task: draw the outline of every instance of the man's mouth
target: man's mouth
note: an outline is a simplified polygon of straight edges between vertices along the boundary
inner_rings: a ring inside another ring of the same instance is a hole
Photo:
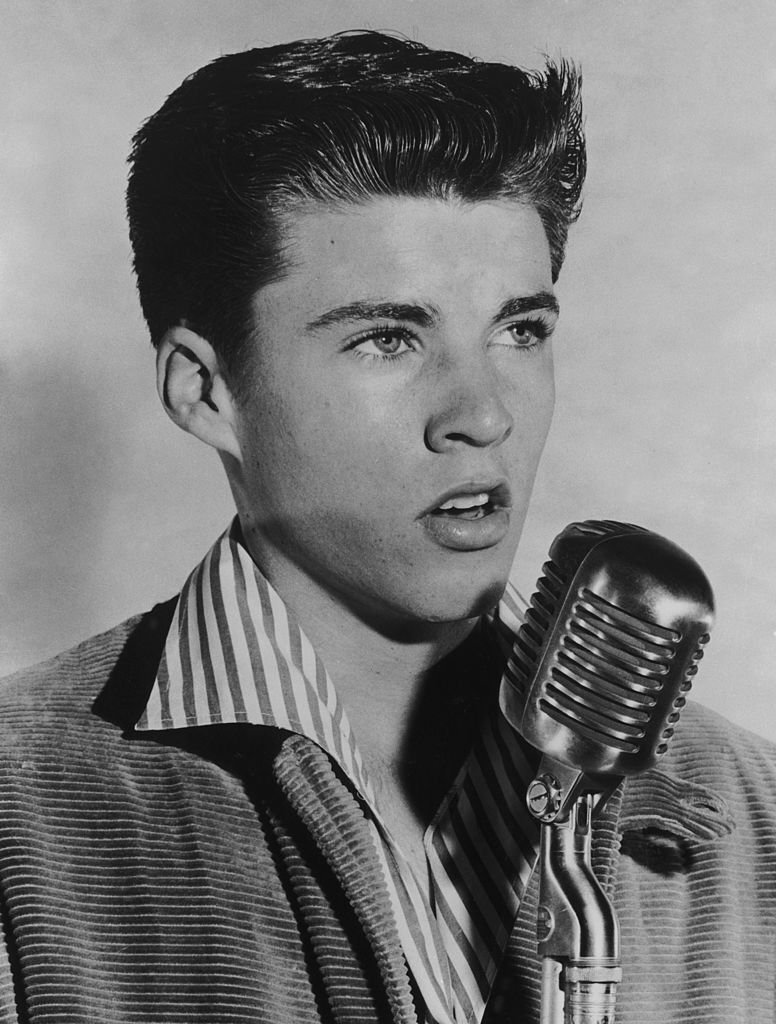
[[[505,481],[487,482],[481,480],[465,482],[441,495],[437,500],[420,518],[425,528],[436,543],[446,548],[458,551],[473,551],[494,546],[505,537],[509,526],[512,501],[509,487]]]
[[[463,494],[452,497],[433,510],[431,514],[438,516],[449,516],[458,519],[476,520],[488,515],[494,508],[490,493],[486,492],[481,492],[476,494]]]
[[[478,481],[462,483],[459,487],[450,489],[440,496],[436,504],[428,508],[424,515],[442,516],[458,519],[476,520],[484,517],[495,511],[510,508],[512,503],[510,489],[505,481],[492,482]]]

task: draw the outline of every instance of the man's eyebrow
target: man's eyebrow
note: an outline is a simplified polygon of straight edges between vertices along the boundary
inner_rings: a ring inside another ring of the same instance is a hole
[[[554,293],[543,291],[532,295],[513,298],[506,301],[500,308],[492,321],[494,325],[506,319],[532,312],[545,311],[558,315],[560,310],[558,301]]]
[[[410,303],[356,301],[330,310],[306,324],[305,329],[311,332],[337,324],[360,321],[387,320],[411,322],[425,328],[430,328],[441,315],[433,306],[426,306]],[[512,298],[504,303],[493,318],[491,323],[496,324],[508,318],[531,312],[543,310],[559,314],[559,305],[554,293],[543,291],[531,295]]]
[[[426,328],[431,327],[439,315],[436,309],[415,304],[388,302],[357,301],[331,309],[306,324],[306,330],[313,331],[336,324],[356,321],[383,320],[395,320],[411,322]]]

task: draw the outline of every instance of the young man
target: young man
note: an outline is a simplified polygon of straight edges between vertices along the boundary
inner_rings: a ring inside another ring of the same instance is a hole
[[[578,80],[565,65],[532,75],[372,33],[356,33],[223,57],[186,80],[136,136],[127,202],[140,296],[157,352],[159,395],[175,423],[220,452],[238,515],[172,601],[7,682],[2,692],[0,882],[7,954],[0,979],[0,1021],[319,1022],[537,1020],[540,985],[535,945],[537,828],[523,805],[536,760],[497,711],[498,686],[519,618],[507,581],[553,407],[551,338],[559,310],[554,291],[570,224],[578,214],[584,167]],[[625,977],[619,1001],[621,1021],[764,1020],[774,1017],[774,761],[770,748],[699,710],[687,711],[666,772],[646,772],[611,799],[597,826],[593,854],[622,918]]]

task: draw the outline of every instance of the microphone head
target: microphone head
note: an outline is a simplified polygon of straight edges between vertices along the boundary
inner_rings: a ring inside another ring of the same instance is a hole
[[[707,578],[696,562],[674,543],[637,526],[610,521],[588,521],[570,524],[553,543],[505,671],[500,694],[501,709],[509,722],[535,749],[589,775],[633,775],[652,767],[667,749],[708,638],[713,619],[713,594]]]

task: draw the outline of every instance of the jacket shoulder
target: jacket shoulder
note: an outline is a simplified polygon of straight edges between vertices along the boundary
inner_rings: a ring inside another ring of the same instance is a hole
[[[115,695],[130,690],[146,692],[153,680],[175,604],[174,600],[154,607],[151,611],[136,615],[50,659],[18,671],[0,681],[0,756],[6,756],[19,744],[26,746],[32,739],[37,745],[53,742],[55,734],[93,720],[95,713],[101,718],[100,709],[108,711],[116,704]],[[146,684],[150,672],[151,682]]]
[[[732,722],[720,714],[694,701],[690,701],[684,710],[665,762],[676,768],[683,764],[691,765],[695,758],[705,759],[710,756],[717,760],[756,764],[776,770],[776,743]]]
[[[675,737],[664,761],[659,766],[659,770],[671,772],[695,788],[699,802],[704,801],[703,792],[710,793],[723,802],[740,833],[751,831],[753,837],[761,846],[764,842],[771,854],[776,852],[776,744],[729,721],[719,714],[692,701],[684,711]]]
[[[104,632],[91,637],[52,657],[16,671],[0,680],[0,710],[13,706],[34,706],[45,702],[78,679],[105,677],[109,673],[125,644],[126,640],[143,616],[136,615]]]

